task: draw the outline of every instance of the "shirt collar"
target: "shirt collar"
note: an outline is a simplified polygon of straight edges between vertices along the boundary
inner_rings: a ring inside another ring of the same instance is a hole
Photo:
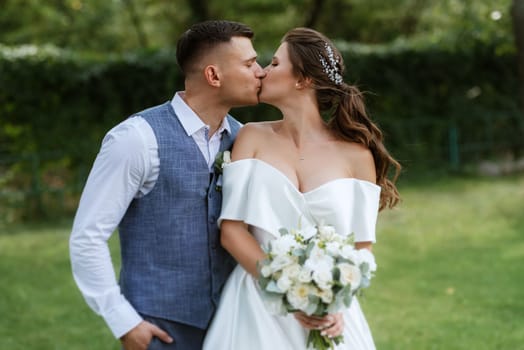
[[[171,101],[171,104],[176,114],[184,129],[188,136],[191,136],[198,131],[202,129],[208,127],[193,110],[187,104],[183,99],[184,93],[182,90],[181,92],[177,92]],[[217,132],[220,135],[224,130],[231,134],[231,129],[227,118],[224,118]]]

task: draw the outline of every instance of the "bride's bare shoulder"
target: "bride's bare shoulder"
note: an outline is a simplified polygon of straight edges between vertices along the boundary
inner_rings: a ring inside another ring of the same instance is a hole
[[[344,152],[348,166],[351,170],[353,177],[364,180],[374,183],[376,182],[376,170],[373,155],[370,149],[364,145],[358,143],[348,142],[344,142]]]
[[[264,138],[264,139],[274,133],[274,129],[281,121],[266,121],[264,122],[251,122],[244,125],[240,130],[238,136],[239,138],[248,137],[253,141],[259,138]]]
[[[236,138],[233,149],[233,158],[238,159],[254,157],[261,145],[263,145],[274,132],[275,122],[252,122],[244,125],[239,131]]]

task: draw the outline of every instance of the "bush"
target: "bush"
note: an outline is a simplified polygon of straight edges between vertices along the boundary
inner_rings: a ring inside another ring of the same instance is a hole
[[[344,55],[347,68],[347,80],[356,84],[366,93],[369,110],[385,133],[387,146],[398,159],[409,167],[422,166],[447,168],[508,152],[517,153],[524,148],[524,119],[517,106],[517,93],[518,89],[516,55],[512,50],[500,50],[500,45],[493,43],[471,42],[456,49],[436,43],[397,42],[392,44],[371,46],[337,43]],[[44,151],[62,155],[52,161],[59,164],[69,179],[86,175],[78,170],[90,167],[105,132],[131,114],[170,99],[175,91],[181,88],[183,82],[175,62],[175,53],[171,49],[106,56],[89,55],[54,48],[29,46],[11,47],[0,46],[0,157],[30,154]],[[278,112],[272,107],[260,105],[256,107],[236,109],[231,112],[243,122],[279,118]],[[4,188],[9,187],[9,181],[4,180],[9,169],[11,178],[14,161],[0,163],[0,182]],[[39,176],[30,167],[18,165],[17,171]],[[272,56],[263,52],[262,57]]]

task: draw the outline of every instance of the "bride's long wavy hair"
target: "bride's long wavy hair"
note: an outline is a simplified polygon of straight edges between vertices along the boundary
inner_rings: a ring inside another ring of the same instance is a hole
[[[362,93],[356,86],[347,84],[343,80],[345,68],[342,55],[329,39],[322,34],[310,28],[296,28],[291,30],[283,37],[282,42],[287,43],[289,56],[296,76],[311,79],[313,87],[316,91],[317,102],[321,112],[329,114],[328,126],[341,139],[362,144],[369,148],[372,153],[376,169],[376,183],[382,188],[380,200],[380,210],[393,207],[399,202],[400,197],[395,184],[401,170],[401,166],[388,152],[383,142],[383,135],[381,131],[371,120],[367,114]],[[387,175],[392,175],[390,179]]]

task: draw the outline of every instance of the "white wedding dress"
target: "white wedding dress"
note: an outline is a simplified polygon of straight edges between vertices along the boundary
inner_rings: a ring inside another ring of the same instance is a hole
[[[224,166],[223,183],[223,207],[219,222],[224,219],[245,221],[249,226],[249,230],[262,245],[279,235],[279,228],[297,228],[299,224],[304,228],[322,223],[334,226],[338,233],[348,234],[354,232],[356,241],[375,241],[375,227],[379,203],[380,187],[370,182],[349,178],[335,179],[305,193],[299,192],[291,181],[280,171],[266,162],[255,159],[243,159]],[[307,332],[295,319],[292,315],[282,316],[273,315],[268,312],[260,295],[256,280],[239,265],[237,265],[224,287],[218,309],[206,336],[203,348],[209,350],[296,350],[306,349]],[[367,350],[375,348],[370,330],[356,298],[354,298],[350,307],[344,311],[344,342],[335,349]]]

